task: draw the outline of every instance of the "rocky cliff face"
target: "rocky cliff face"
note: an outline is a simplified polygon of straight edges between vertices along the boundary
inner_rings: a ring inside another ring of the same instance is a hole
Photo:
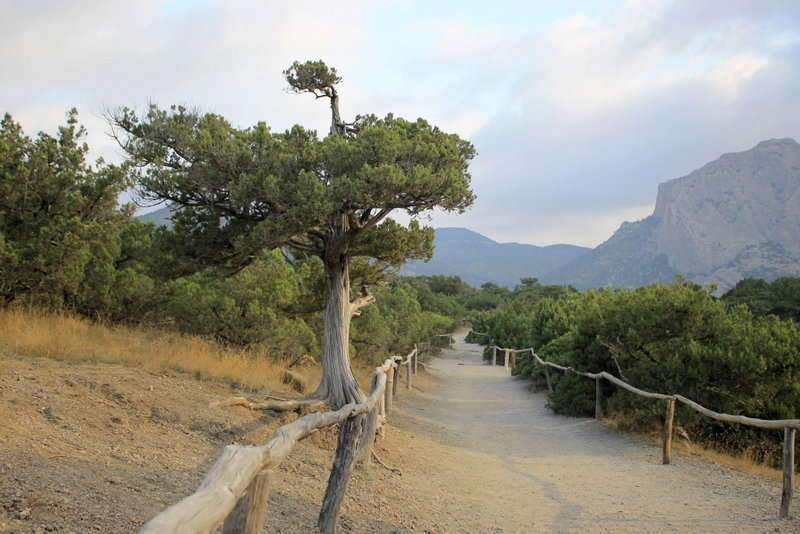
[[[659,280],[671,280],[676,273],[702,284],[715,283],[721,290],[730,287],[742,278],[751,276],[770,280],[782,276],[800,276],[800,144],[790,139],[763,141],[752,149],[741,153],[727,154],[684,177],[660,185],[653,215],[636,223],[626,223],[607,241],[593,251],[562,270],[543,277],[554,283],[570,283],[581,288],[605,285],[631,287]]]

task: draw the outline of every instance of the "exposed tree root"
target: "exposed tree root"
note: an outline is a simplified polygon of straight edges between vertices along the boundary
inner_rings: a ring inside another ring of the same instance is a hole
[[[311,411],[321,409],[327,407],[327,403],[321,400],[312,398],[258,403],[251,402],[243,397],[232,397],[230,398],[213,402],[209,404],[210,407],[233,406],[242,406],[254,410],[282,412],[297,411],[303,409]]]
[[[389,466],[382,461],[377,455],[373,449],[372,454],[373,458],[377,461],[379,465],[390,471],[395,472],[401,475],[402,477],[402,471],[398,468],[393,467]]]

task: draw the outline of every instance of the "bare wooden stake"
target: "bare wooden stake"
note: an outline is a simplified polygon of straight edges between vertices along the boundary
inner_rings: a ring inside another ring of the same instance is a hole
[[[791,514],[791,507],[793,495],[794,481],[795,432],[795,428],[784,428],[783,463],[783,483],[782,496],[779,516],[782,518],[788,518]]]
[[[365,419],[364,427],[360,443],[359,444],[358,461],[363,466],[368,467],[370,455],[375,440],[378,418],[380,414],[380,401],[379,401]],[[377,373],[373,379],[373,383],[371,391],[375,389],[378,379]]]
[[[263,531],[272,475],[272,471],[264,470],[255,477],[248,488],[247,492],[239,499],[234,509],[227,517],[224,523],[222,534],[261,534]]]
[[[495,366],[497,365],[497,347],[492,347],[492,365]]]
[[[396,366],[394,369],[393,373],[392,392],[393,396],[397,396],[397,389],[400,377],[400,366],[398,362],[395,362]]]
[[[596,378],[596,394],[595,417],[596,421],[601,421],[602,417],[602,387],[601,378]]]
[[[358,415],[341,422],[337,450],[320,512],[317,526],[323,534],[335,534],[337,521],[341,505],[344,499],[350,476],[353,468],[356,449],[362,431],[365,415]]]
[[[390,412],[392,404],[394,388],[393,386],[394,380],[394,370],[390,368],[387,372],[387,382],[385,388],[384,415],[388,415]]]
[[[548,392],[551,393],[553,392],[553,388],[551,379],[549,371],[547,366],[543,366],[546,379]]]
[[[663,438],[663,445],[662,462],[665,466],[671,464],[672,452],[673,425],[674,421],[676,399],[672,398],[667,400]]]
[[[409,359],[409,363],[405,366],[406,368],[406,389],[410,391],[412,388],[412,369],[411,362]]]

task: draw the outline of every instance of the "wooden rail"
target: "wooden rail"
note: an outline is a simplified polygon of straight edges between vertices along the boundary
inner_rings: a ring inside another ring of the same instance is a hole
[[[783,488],[779,516],[783,518],[790,516],[794,485],[795,430],[800,429],[800,419],[768,420],[715,412],[679,394],[670,395],[642,390],[606,372],[592,373],[578,371],[571,367],[559,365],[542,359],[536,354],[533,348],[525,349],[510,349],[493,346],[493,364],[496,364],[497,350],[504,351],[505,367],[511,369],[516,365],[516,354],[529,352],[533,360],[543,367],[549,392],[553,391],[548,367],[564,372],[571,372],[596,381],[595,410],[595,418],[599,421],[602,417],[602,395],[601,380],[605,379],[619,387],[642,397],[667,401],[663,435],[662,464],[670,464],[672,456],[672,441],[675,407],[676,400],[713,419],[732,423],[736,423],[759,428],[784,430],[783,459]]]
[[[257,446],[230,445],[226,447],[194,494],[171,506],[147,522],[138,534],[211,534],[222,524],[222,534],[262,534],[272,473],[291,452],[297,443],[313,431],[341,423],[335,458],[319,516],[318,527],[323,534],[335,533],[335,525],[353,465],[356,449],[360,442],[363,446],[362,452],[368,460],[380,416],[385,416],[390,411],[401,367],[406,367],[406,388],[411,389],[412,374],[416,374],[419,352],[416,346],[407,356],[390,358],[374,371],[372,386],[367,400],[362,403],[346,405],[335,411],[309,414],[277,429],[265,445]]]

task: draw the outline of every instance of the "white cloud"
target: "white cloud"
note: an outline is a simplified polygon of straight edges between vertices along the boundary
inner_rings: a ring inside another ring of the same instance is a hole
[[[718,94],[723,98],[727,100],[734,100],[738,97],[740,88],[742,84],[756,76],[758,72],[770,65],[770,60],[748,54],[742,54],[730,58],[717,67],[708,72],[708,79]]]

